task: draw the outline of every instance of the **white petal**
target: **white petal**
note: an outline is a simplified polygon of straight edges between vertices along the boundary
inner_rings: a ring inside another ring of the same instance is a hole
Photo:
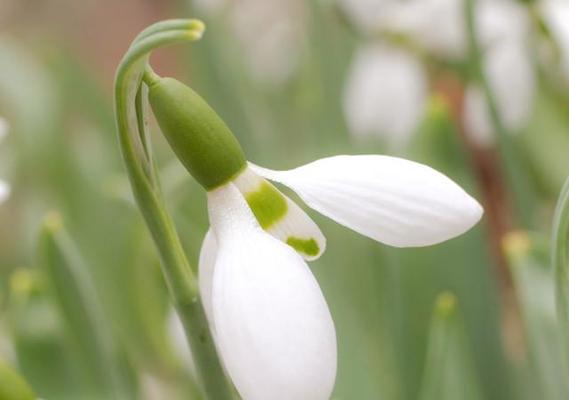
[[[260,228],[241,195],[231,183],[208,193],[208,204],[211,224],[217,238],[218,250],[213,282],[213,311],[216,329],[216,342],[226,368],[242,398],[249,400],[326,400],[330,398],[336,374],[336,340],[333,322],[320,288],[305,262],[293,249],[266,233]]]
[[[300,207],[263,178],[247,167],[233,182],[245,198],[263,229],[278,239],[288,244],[292,247],[307,260],[315,260],[324,252],[326,245],[326,240],[320,229]],[[275,207],[276,203],[281,205]]]
[[[215,335],[215,329],[212,308],[212,289],[214,269],[217,255],[217,241],[211,229],[209,229],[204,238],[200,252],[199,261],[199,274],[198,274],[200,294],[205,313],[212,331]]]
[[[291,187],[311,207],[341,224],[378,241],[397,247],[426,246],[441,242],[462,234],[473,226],[482,216],[482,207],[451,179],[427,166],[399,158],[375,155],[348,156],[344,155],[321,159],[289,171],[273,171],[250,165],[261,175]]]
[[[1,181],[0,179],[0,203],[2,203],[9,197],[11,190],[10,185],[4,181]]]
[[[409,53],[395,48],[382,45],[364,47],[358,51],[348,76],[344,100],[344,109],[350,133],[359,137],[373,135],[386,137],[391,143],[400,145],[406,143],[418,124],[423,114],[427,93],[427,79],[422,65]]]

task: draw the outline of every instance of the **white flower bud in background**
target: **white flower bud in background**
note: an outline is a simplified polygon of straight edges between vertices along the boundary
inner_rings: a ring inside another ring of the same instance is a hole
[[[399,50],[383,45],[368,45],[357,52],[347,80],[344,102],[347,123],[351,133],[359,137],[373,134],[389,138],[400,145],[406,143],[422,118],[428,93],[427,77],[420,62],[405,50]],[[529,52],[526,47],[529,31],[529,18],[524,7],[509,0],[483,0],[477,3],[476,18],[478,40],[483,54],[483,67],[495,97],[500,115],[508,131],[516,131],[522,128],[531,113],[535,88],[535,77]],[[365,0],[343,0],[341,4],[357,24],[364,24],[367,31],[373,20],[375,31],[405,34],[426,50],[448,59],[465,59],[468,53],[463,2],[454,0],[411,0],[403,2],[392,0],[373,2]],[[484,95],[478,86],[467,87],[465,98],[465,125],[468,133],[481,144],[488,145],[492,140],[493,130]]]
[[[4,202],[9,196],[11,191],[11,189],[10,185],[6,182],[2,180],[0,180],[0,204]],[[0,141],[2,141],[7,134],[9,129],[9,125],[6,119],[0,117]]]
[[[560,60],[562,69],[568,84],[569,84],[569,3],[565,1],[555,0],[545,0],[540,3],[543,16],[560,52]]]
[[[400,145],[406,144],[419,122],[423,114],[427,96],[427,77],[422,65],[417,59],[406,51],[385,45],[370,45],[362,47],[358,50],[348,75],[345,92],[344,103],[344,110],[350,133],[359,138],[374,135],[382,137],[389,143]]]
[[[7,120],[4,118],[0,117],[0,141],[2,141],[4,139],[8,132],[9,126]]]
[[[441,56],[451,58],[459,58],[464,56],[466,52],[466,37],[463,19],[463,5],[461,1],[453,0],[412,0],[405,2],[393,1],[397,4],[392,10],[391,18],[387,19],[384,29],[391,32],[399,32],[409,36],[426,49]]]
[[[277,86],[291,79],[297,70],[302,49],[302,41],[305,34],[306,12],[306,4],[299,0],[277,0],[268,2],[261,0],[197,0],[196,7],[208,15],[219,15],[223,11],[227,11],[229,25],[239,44],[247,68],[252,78],[262,84]]]
[[[529,35],[529,19],[526,9],[519,4],[508,1],[492,1],[488,0],[481,3],[478,10],[477,18],[479,42],[481,46],[484,72],[496,101],[498,112],[504,125],[509,133],[515,133],[522,129],[530,116],[535,92],[535,79],[533,67],[527,43]],[[491,145],[496,134],[490,116],[485,96],[481,88],[471,85],[466,90],[464,102],[464,118],[465,128],[470,137],[480,145],[486,146]]]
[[[366,34],[374,34],[393,16],[392,9],[397,6],[397,1],[391,0],[338,0],[338,3],[341,8],[356,26]]]

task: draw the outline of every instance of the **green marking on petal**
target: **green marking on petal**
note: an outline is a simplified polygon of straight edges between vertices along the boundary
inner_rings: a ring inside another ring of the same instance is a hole
[[[312,238],[308,239],[304,239],[291,236],[287,238],[286,243],[292,247],[299,252],[300,252],[309,256],[315,256],[319,254],[320,249],[318,244],[316,240]]]
[[[286,215],[288,207],[285,197],[272,185],[266,181],[261,183],[258,189],[252,192],[247,193],[245,197],[256,218],[263,229],[268,229],[280,220]]]

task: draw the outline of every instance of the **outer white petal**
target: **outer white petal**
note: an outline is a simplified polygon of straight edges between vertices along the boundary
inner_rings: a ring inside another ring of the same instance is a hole
[[[357,53],[355,59],[348,76],[344,99],[344,110],[350,133],[357,136],[365,136],[374,135],[386,137],[389,142],[401,145],[407,141],[419,122],[424,112],[427,94],[427,80],[425,72],[421,64],[413,56],[406,52],[395,48],[382,45],[362,47]]]
[[[0,179],[0,203],[2,203],[9,197],[11,190],[10,185],[4,181],[1,181]]]
[[[325,300],[315,279],[302,258],[293,250],[261,229],[239,192],[231,183],[208,193],[208,201],[211,224],[217,238],[218,250],[213,282],[213,311],[216,329],[216,342],[226,368],[242,398],[249,400],[326,400],[330,398],[336,374],[336,341],[334,325]]]
[[[260,174],[290,187],[311,207],[341,224],[378,241],[397,247],[426,246],[441,242],[462,234],[473,226],[482,216],[482,208],[474,199],[449,178],[427,166],[399,158],[375,155],[349,156],[343,155],[318,160],[290,171],[274,171],[252,166]]]
[[[279,197],[281,201],[286,202],[286,209],[283,215],[268,226],[262,226],[266,231],[278,239],[292,246],[302,256],[307,260],[314,260],[320,257],[324,251],[326,246],[326,240],[320,229],[306,213],[294,202],[275,188],[272,184],[268,182],[248,167],[232,181],[248,202],[256,216],[256,210],[252,207],[259,206],[251,203],[250,198],[265,185],[268,185],[275,195]],[[270,203],[264,206],[271,208]],[[270,202],[273,199],[266,199]]]
[[[514,42],[506,42],[493,48],[487,52],[485,59],[485,71],[496,99],[497,106],[504,123],[510,132],[515,132],[522,128],[531,113],[534,95],[535,85],[533,70],[529,56],[522,43]],[[467,91],[465,97],[465,119],[466,129],[472,137],[482,144],[491,143],[493,130],[484,95],[480,89],[475,87],[470,87]]]
[[[215,330],[212,307],[212,290],[214,269],[217,255],[217,241],[211,229],[209,229],[204,238],[200,252],[199,261],[199,274],[198,274],[200,294],[205,313],[212,331],[215,335]]]

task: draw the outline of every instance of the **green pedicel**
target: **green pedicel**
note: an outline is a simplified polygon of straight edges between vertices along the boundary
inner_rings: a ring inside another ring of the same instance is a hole
[[[288,208],[286,200],[284,197],[274,186],[267,182],[263,182],[256,191],[247,193],[245,197],[247,202],[259,223],[263,229],[268,229],[280,220],[286,215]]]
[[[228,182],[241,172],[246,166],[246,160],[240,145],[230,130],[218,115],[200,96],[187,86],[172,78],[158,78],[149,83],[149,100],[153,111],[160,127],[175,153],[194,178],[207,190],[212,190]]]
[[[303,239],[292,236],[287,238],[286,243],[293,248],[299,252],[313,257],[318,255],[320,249],[315,239]]]

